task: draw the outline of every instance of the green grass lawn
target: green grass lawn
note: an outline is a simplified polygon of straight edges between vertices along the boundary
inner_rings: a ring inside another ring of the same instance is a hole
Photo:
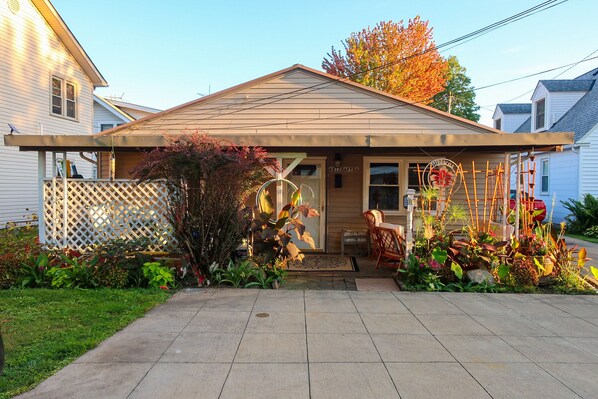
[[[114,289],[72,290],[20,289],[18,290],[0,290],[0,324],[6,352],[6,362],[4,374],[0,376],[0,399],[9,398],[30,389],[46,378],[136,319],[144,315],[146,311],[167,299],[169,294],[161,291],[134,289],[120,290]]]
[[[593,238],[584,236],[580,234],[571,234],[567,233],[566,236],[582,240],[593,243],[598,243],[598,238]]]

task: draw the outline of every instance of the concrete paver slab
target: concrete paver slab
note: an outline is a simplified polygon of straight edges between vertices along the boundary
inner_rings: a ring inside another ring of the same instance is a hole
[[[308,333],[367,333],[366,329],[359,314],[357,313],[318,313],[308,312],[306,315],[306,325]]]
[[[348,291],[349,296],[354,299],[383,299],[394,300],[397,298],[393,294],[393,292],[387,291]]]
[[[454,362],[455,360],[447,350],[431,335],[408,335],[386,334],[372,334],[372,338],[377,349],[381,357],[384,362]]]
[[[304,301],[303,297],[292,297],[288,298],[272,297],[260,296],[257,300],[253,309],[254,311],[263,312],[277,311],[280,312],[304,312]]]
[[[490,394],[495,399],[511,399],[515,398],[538,399],[568,399],[579,398],[574,392],[549,374],[537,365],[532,363],[463,363],[463,365],[473,376]]]
[[[559,318],[561,317],[553,317],[550,315],[545,315],[542,317],[533,318],[535,322],[555,334],[562,337],[586,337],[590,338],[593,337],[598,338],[598,326],[582,319],[575,317]]]
[[[481,399],[490,397],[484,390],[467,372],[460,364],[454,363],[388,363],[387,367],[395,383],[402,398],[417,399],[455,399],[472,398]]]
[[[368,334],[307,334],[309,362],[333,362],[337,363],[346,362],[380,362],[381,358],[375,348],[371,338]]]
[[[184,363],[160,363],[153,366],[149,372],[143,379],[131,394],[128,399],[161,399],[165,398],[188,399],[194,399],[198,398],[207,399],[217,399],[219,396],[229,371],[230,365],[226,364]]]
[[[318,299],[349,299],[349,292],[345,290],[304,290],[306,301],[307,298]]]
[[[234,363],[222,392],[221,399],[257,398],[264,399],[305,399],[309,398],[309,381],[308,377],[307,364],[248,364]]]
[[[179,362],[202,363],[225,362],[232,362],[242,336],[241,334],[207,333],[189,333],[182,333],[173,343],[160,359],[160,362]]]
[[[388,314],[408,314],[409,310],[397,299],[392,300],[380,299],[365,299],[357,298],[353,300],[355,305],[360,313],[365,314],[371,313]]]
[[[548,363],[538,364],[549,373],[583,398],[591,399],[596,398],[598,391],[598,378],[595,377],[598,375],[598,365],[594,364],[578,364]]]
[[[303,313],[291,312],[258,312],[254,311],[251,315],[246,331],[248,333],[276,333],[280,334],[287,333],[306,333],[305,321],[305,317]]]
[[[589,353],[595,355],[593,356],[598,356],[598,338],[565,338],[570,342]]]
[[[429,335],[430,333],[416,317],[410,314],[377,314],[369,313],[361,315],[367,329],[370,334],[384,333],[393,334],[417,334]]]
[[[434,335],[491,335],[491,332],[468,315],[418,315],[417,317],[424,326]]]
[[[417,315],[421,314],[436,315],[459,314],[463,314],[465,313],[447,300],[440,296],[436,296],[434,297],[421,297],[423,298],[412,297],[400,298],[400,300],[412,313]]]
[[[500,337],[494,336],[469,336],[467,337],[451,335],[442,335],[436,337],[441,343],[458,361],[470,363],[483,362],[530,362],[530,360],[505,342]]]
[[[307,355],[306,338],[305,334],[252,334],[246,333],[243,337],[236,355],[234,361],[241,363],[307,363]]]
[[[68,365],[50,378],[44,381],[32,391],[20,396],[21,399],[88,399],[92,398],[113,399],[124,399],[129,395],[146,374],[153,364],[149,363],[83,363]]]
[[[350,298],[319,298],[305,297],[305,306],[306,312],[338,313],[354,313],[358,311]]]
[[[521,315],[513,313],[497,315],[496,314],[486,315],[472,315],[473,318],[493,333],[500,336],[554,336],[554,334],[533,321],[530,320]]]
[[[560,337],[502,337],[506,342],[513,347],[535,362],[583,363],[598,363],[598,358],[577,347],[573,344]]]
[[[163,333],[180,332],[189,322],[195,315],[196,311],[165,311],[158,308],[147,314],[144,318],[142,318],[137,320],[124,329],[125,332],[134,333]]]
[[[160,310],[168,310],[199,311],[205,304],[208,299],[214,294],[214,290],[194,289],[184,289],[172,296],[167,303],[164,304],[159,307]]]
[[[312,363],[310,369],[311,399],[335,399],[339,398],[348,399],[381,398],[389,399],[400,398],[389,375],[383,363]]]
[[[113,363],[117,362],[138,363],[155,363],[162,355],[177,337],[177,333],[123,333],[114,336],[101,343],[94,351],[88,352],[75,361],[75,363]]]
[[[243,333],[249,320],[250,312],[226,312],[211,310],[200,311],[188,324],[183,331],[188,332],[199,332],[222,333]]]

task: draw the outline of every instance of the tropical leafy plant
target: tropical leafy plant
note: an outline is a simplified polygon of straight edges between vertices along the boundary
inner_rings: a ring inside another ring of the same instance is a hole
[[[159,262],[147,262],[143,265],[142,270],[143,274],[146,279],[149,288],[166,288],[173,287],[175,283],[174,272],[168,268],[164,266]]]
[[[574,233],[583,233],[588,229],[594,226],[598,226],[598,198],[588,193],[583,196],[582,201],[571,199],[571,198],[567,201],[561,201],[562,204],[571,214],[564,218],[567,222],[569,232]]]
[[[256,215],[252,221],[251,228],[254,238],[254,252],[265,264],[274,263],[279,260],[288,258],[302,260],[304,256],[296,244],[292,242],[291,232],[295,232],[296,238],[308,244],[311,248],[315,248],[314,240],[299,216],[308,217],[318,216],[318,211],[306,204],[301,204],[301,193],[299,189],[291,195],[291,201],[282,208],[276,220],[272,219],[275,213],[273,204],[270,195],[264,190],[258,200],[261,204],[255,211]]]
[[[51,281],[50,285],[54,288],[94,288],[98,286],[97,282],[94,275],[94,269],[97,263],[97,258],[95,257],[90,260],[89,261],[79,257],[70,257],[63,254],[61,257],[64,264],[61,266],[54,266],[49,268],[46,272]]]

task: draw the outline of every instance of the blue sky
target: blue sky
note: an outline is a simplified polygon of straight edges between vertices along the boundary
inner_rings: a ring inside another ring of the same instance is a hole
[[[163,109],[197,98],[199,93],[215,92],[298,63],[321,70],[321,61],[332,46],[341,47],[341,41],[352,33],[383,20],[404,21],[419,15],[433,26],[435,42],[439,44],[475,30],[538,4],[541,0],[462,1],[429,0],[363,1],[247,1],[63,0],[52,0],[55,6],[111,86],[97,91],[101,95],[124,95],[123,100]],[[442,53],[445,57],[454,54],[466,68],[474,86],[482,86],[578,61],[598,48],[595,34],[598,5],[594,0],[570,0],[562,4],[497,30]],[[490,124],[494,104],[508,100],[533,89],[538,79],[552,79],[560,70],[536,77],[479,91],[477,95],[478,104],[491,107],[481,110],[482,123]],[[598,66],[598,59],[578,65],[559,78],[572,78]],[[529,93],[516,101],[529,102]]]

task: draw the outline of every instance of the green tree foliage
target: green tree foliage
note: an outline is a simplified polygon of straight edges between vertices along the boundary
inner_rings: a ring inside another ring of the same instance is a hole
[[[466,69],[459,64],[457,57],[451,56],[447,59],[448,65],[447,78],[444,90],[434,96],[434,101],[430,105],[435,108],[476,122],[480,119],[480,115],[476,112],[481,108],[476,104],[475,99],[476,95],[471,84],[471,80],[466,74]]]

